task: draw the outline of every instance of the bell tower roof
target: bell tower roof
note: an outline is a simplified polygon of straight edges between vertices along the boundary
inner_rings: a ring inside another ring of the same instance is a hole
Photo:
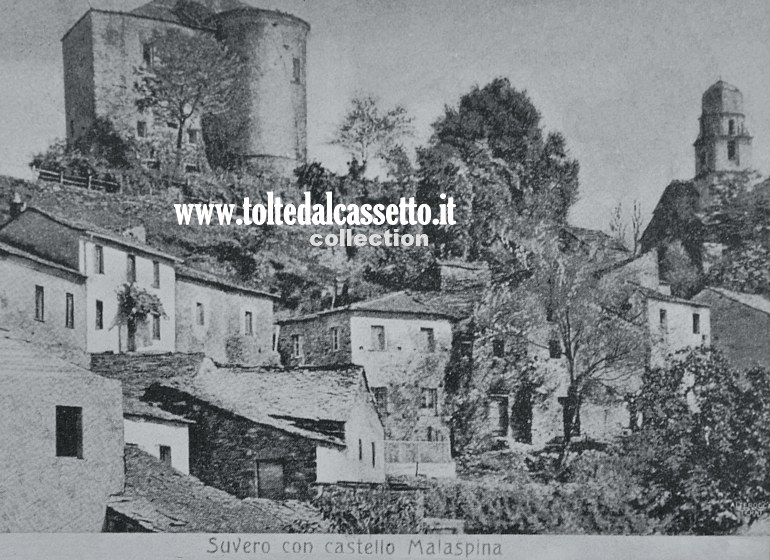
[[[711,114],[730,113],[743,114],[743,96],[738,88],[720,79],[706,90],[702,97],[702,110],[703,114]]]

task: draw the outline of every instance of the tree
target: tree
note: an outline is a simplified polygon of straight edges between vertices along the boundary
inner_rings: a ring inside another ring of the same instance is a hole
[[[550,390],[566,390],[564,422],[564,452],[568,450],[572,438],[580,432],[580,408],[586,400],[599,404],[618,404],[635,391],[648,352],[644,329],[645,310],[636,296],[636,287],[622,278],[601,276],[597,272],[602,263],[598,257],[581,251],[567,252],[551,229],[545,228],[530,241],[526,254],[517,255],[518,263],[505,268],[520,270],[499,274],[485,302],[488,324],[495,325],[495,336],[517,340],[524,343],[528,349],[542,353],[546,351],[551,358],[561,357],[563,368],[556,376],[565,375],[564,383],[559,379],[544,379],[544,388]]]
[[[609,227],[610,235],[631,250],[632,256],[637,256],[641,249],[641,237],[643,232],[642,227],[643,226],[641,204],[636,200],[634,200],[630,220],[630,231],[631,235],[630,244],[627,238],[629,230],[629,225],[624,215],[622,203],[618,202],[612,212]]]
[[[690,297],[699,291],[703,284],[701,274],[698,268],[692,261],[689,255],[683,245],[680,241],[673,241],[663,247],[661,263],[661,277],[669,283],[671,287],[672,294],[681,297]]]
[[[439,194],[444,193],[464,202],[465,215],[459,223],[488,224],[483,227],[467,229],[462,227],[446,228],[429,226],[425,229],[442,255],[494,260],[489,250],[491,245],[504,246],[515,241],[516,233],[524,234],[541,221],[563,223],[577,195],[579,165],[568,157],[564,138],[558,132],[545,135],[540,125],[540,114],[525,92],[515,90],[506,78],[498,78],[482,88],[476,87],[461,98],[458,107],[446,107],[442,116],[433,125],[434,133],[427,148],[418,151],[418,192],[432,207],[440,204]],[[485,203],[476,203],[476,197],[487,197]]]
[[[352,99],[349,109],[337,130],[332,142],[348,150],[355,161],[365,168],[371,158],[387,158],[394,148],[406,137],[412,134],[411,118],[404,107],[398,105],[391,109],[385,110],[381,108],[377,99],[370,95],[359,95]]]
[[[651,514],[667,521],[667,532],[706,534],[729,533],[751,517],[746,513],[741,520],[740,503],[766,503],[770,497],[770,377],[764,369],[737,371],[717,352],[700,349],[693,351],[667,368],[647,371],[636,405],[643,419],[641,428],[625,441],[621,453],[630,457],[646,491]]]
[[[156,35],[152,42],[152,65],[138,70],[139,76],[135,88],[139,95],[137,105],[140,110],[150,109],[158,123],[172,123],[176,129],[175,147],[176,151],[176,172],[181,164],[185,128],[197,117],[220,114],[228,110],[228,101],[234,91],[238,77],[242,70],[239,59],[219,43],[214,37],[207,34],[191,35],[176,29],[170,29],[164,33]]]

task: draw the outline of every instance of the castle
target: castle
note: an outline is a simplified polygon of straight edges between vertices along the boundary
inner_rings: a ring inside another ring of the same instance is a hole
[[[215,126],[224,157],[255,163],[287,176],[306,161],[306,44],[310,24],[292,15],[254,8],[237,0],[154,0],[130,12],[91,9],[67,31],[62,39],[64,70],[66,137],[69,143],[80,138],[99,117],[109,118],[119,130],[134,134],[139,139],[144,138],[155,128],[168,127],[168,123],[153,123],[151,117],[139,111],[136,105],[137,94],[134,89],[137,68],[152,66],[152,38],[171,29],[192,34],[211,34],[244,61],[244,69],[239,78],[237,92],[220,122],[243,124],[236,127]],[[199,145],[209,131],[201,129],[201,119],[198,115],[184,135],[185,141],[192,146]]]

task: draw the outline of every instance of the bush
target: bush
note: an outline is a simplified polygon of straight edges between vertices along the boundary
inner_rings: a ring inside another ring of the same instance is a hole
[[[348,488],[333,486],[324,488],[320,496],[313,503],[332,524],[332,532],[347,534],[414,534],[423,532],[423,511],[422,500],[419,491],[396,491],[384,487],[372,488]]]

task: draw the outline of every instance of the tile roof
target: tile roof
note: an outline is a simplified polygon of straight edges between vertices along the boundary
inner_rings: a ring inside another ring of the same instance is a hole
[[[188,266],[178,265],[176,268],[176,274],[177,278],[192,280],[208,284],[225,290],[242,292],[247,294],[262,297],[267,297],[276,300],[281,299],[278,295],[248,287],[222,278],[212,273],[208,272]]]
[[[208,360],[196,375],[168,379],[160,383],[161,386],[181,391],[217,407],[257,423],[271,426],[290,433],[341,446],[346,445],[340,431],[349,418],[353,407],[364,399],[370,399],[363,369],[359,366],[349,365],[330,367],[284,369],[265,367],[220,367]]]
[[[423,293],[418,294],[408,291],[400,291],[388,293],[379,297],[350,304],[346,306],[335,308],[306,315],[282,319],[279,323],[287,323],[308,320],[334,313],[363,311],[377,313],[410,314],[417,315],[430,315],[438,318],[453,319],[452,315],[445,310],[434,307],[426,303]]]
[[[241,500],[223,491],[207,486],[195,477],[178,472],[135,446],[127,445],[125,451],[126,476],[124,494],[110,497],[107,506],[112,510],[131,519],[148,531],[157,532],[238,533],[268,533],[285,532],[291,523],[301,521],[304,527],[315,528],[319,531],[328,531],[329,527],[318,510],[309,505],[292,501],[280,502],[264,499]]]
[[[51,268],[74,275],[85,281],[86,276],[82,275],[79,270],[55,262],[44,258],[13,245],[0,241],[0,254],[4,253],[13,256],[22,258],[42,265]]]
[[[635,289],[644,296],[655,300],[686,305],[694,307],[705,308],[711,307],[707,304],[705,304],[695,301],[677,297],[666,294],[659,291],[636,284]]]
[[[621,242],[610,235],[602,231],[569,225],[563,225],[562,230],[576,239],[589,246],[597,248],[604,248],[624,253],[628,253],[628,249]]]
[[[770,300],[761,295],[738,292],[733,291],[722,288],[712,287],[707,287],[702,292],[708,290],[715,292],[727,298],[746,306],[770,315]],[[696,299],[701,294],[697,294]]]

